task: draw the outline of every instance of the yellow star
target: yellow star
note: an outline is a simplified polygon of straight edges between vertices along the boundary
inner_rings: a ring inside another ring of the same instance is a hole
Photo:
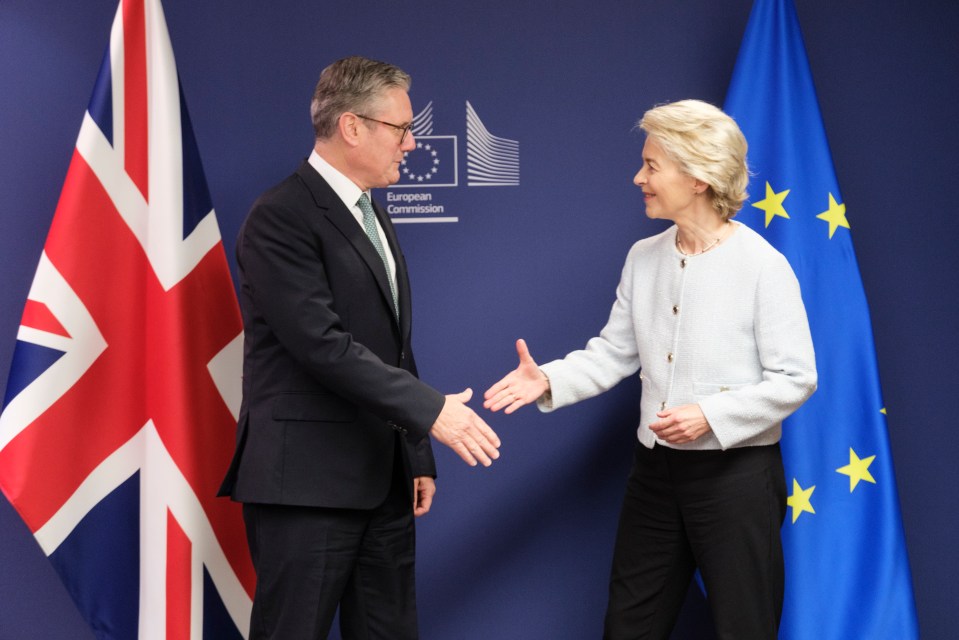
[[[791,190],[788,189],[779,193],[775,193],[770,184],[766,181],[766,198],[751,205],[766,212],[765,221],[765,225],[767,228],[775,216],[780,216],[789,219],[789,216],[783,206],[783,201]]]
[[[851,447],[850,449],[849,464],[839,468],[835,471],[850,477],[850,492],[852,492],[861,479],[875,484],[876,481],[868,470],[868,468],[875,459],[875,455],[860,459]]]
[[[885,407],[884,406],[881,410],[880,408],[880,413],[884,415],[887,415],[887,411]]]
[[[805,511],[814,514],[815,512],[810,501],[811,496],[815,489],[815,485],[807,489],[802,489],[795,477],[793,483],[793,495],[787,497],[787,506],[792,507],[792,522],[795,523],[801,513]]]
[[[828,210],[816,216],[819,219],[826,220],[829,224],[829,238],[831,239],[839,226],[849,229],[850,226],[846,218],[846,209],[845,204],[838,204],[832,194],[829,192],[829,206]]]

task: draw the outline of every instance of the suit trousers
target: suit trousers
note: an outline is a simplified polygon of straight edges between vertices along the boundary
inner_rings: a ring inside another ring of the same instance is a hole
[[[780,530],[786,513],[786,484],[779,445],[704,451],[677,450],[657,445],[650,449],[638,443],[627,486],[614,550],[604,634],[605,640],[668,640],[683,604],[691,580],[697,567],[702,577],[718,638],[733,640],[776,640],[783,605],[784,567]]]
[[[250,549],[257,576],[257,583],[251,618],[250,640],[327,640],[338,607],[343,640],[415,640],[418,636],[414,573],[415,538],[411,496],[408,492],[408,465],[399,457],[405,454],[398,438],[391,489],[384,503],[372,510],[362,510],[259,504],[245,504],[243,509]]]

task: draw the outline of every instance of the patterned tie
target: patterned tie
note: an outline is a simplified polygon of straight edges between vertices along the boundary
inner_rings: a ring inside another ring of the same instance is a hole
[[[394,304],[395,313],[398,320],[398,298],[394,281],[386,254],[377,229],[375,212],[366,193],[362,193],[357,203],[363,214],[363,226],[366,233],[383,262],[387,275]]]

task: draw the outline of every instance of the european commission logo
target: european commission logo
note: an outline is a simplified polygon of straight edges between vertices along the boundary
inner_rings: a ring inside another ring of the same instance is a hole
[[[390,189],[423,189],[460,187],[460,150],[457,135],[433,135],[433,105],[431,101],[414,119],[412,131],[417,146],[406,154],[401,164],[401,178]],[[519,141],[496,136],[488,130],[472,105],[467,100],[465,117],[466,131],[466,187],[504,187],[520,185]],[[431,191],[422,191],[418,193],[389,191],[387,195],[388,211],[395,222],[458,222],[458,217],[445,215],[445,206],[435,200]]]

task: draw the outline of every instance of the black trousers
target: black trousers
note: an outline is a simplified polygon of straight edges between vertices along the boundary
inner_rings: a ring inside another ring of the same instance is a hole
[[[415,545],[412,498],[408,493],[407,467],[397,458],[390,493],[383,505],[371,510],[358,510],[254,504],[244,504],[244,516],[257,582],[251,618],[250,640],[327,640],[338,606],[343,640],[416,640],[418,636],[414,573]]]
[[[776,640],[783,605],[784,569],[780,529],[786,513],[786,485],[779,446],[748,447],[723,451],[682,451],[660,446],[649,449],[639,443],[626,491],[614,551],[604,635],[605,640],[641,640],[668,639],[683,604],[692,577],[697,567],[701,573],[718,638],[734,640]]]

